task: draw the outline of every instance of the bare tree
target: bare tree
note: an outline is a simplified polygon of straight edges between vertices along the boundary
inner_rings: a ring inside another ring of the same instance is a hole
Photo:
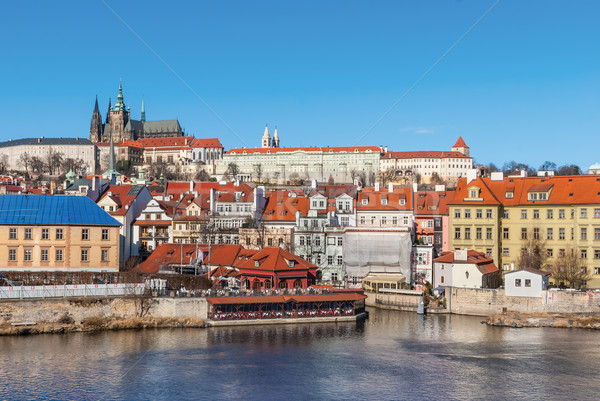
[[[522,239],[522,245],[521,254],[517,260],[517,264],[520,269],[527,268],[533,268],[542,270],[546,269],[547,257],[546,240],[541,235],[538,228],[533,228],[525,233],[525,238]]]
[[[261,163],[257,163],[259,164],[254,165],[254,173],[256,177],[258,183],[262,182],[261,181],[262,176],[263,172],[262,164]]]
[[[26,173],[29,173],[30,164],[31,162],[31,158],[27,152],[25,152],[21,154],[19,158],[19,165],[20,165],[25,169]]]
[[[40,173],[44,173],[45,168],[46,170],[46,165],[43,160],[42,160],[36,156],[33,156],[30,160],[29,165],[32,171],[33,172]]]
[[[228,164],[227,169],[225,174],[229,177],[231,177],[235,180],[237,180],[237,176],[239,175],[239,167],[235,162],[234,164],[233,162]]]
[[[559,283],[568,282],[570,288],[579,288],[584,287],[591,276],[587,269],[587,264],[576,249],[569,245],[567,249],[561,250],[561,253],[550,268],[551,276]]]
[[[8,169],[8,155],[6,154],[4,154],[0,156],[0,172],[2,173],[6,173]]]

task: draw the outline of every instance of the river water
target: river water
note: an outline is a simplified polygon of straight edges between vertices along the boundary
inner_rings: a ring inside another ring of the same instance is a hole
[[[191,329],[170,329],[13,337],[0,337],[0,399],[121,399],[132,400],[227,399],[294,400],[482,399],[491,400],[524,399],[578,400],[600,398],[600,332],[577,329],[524,328],[520,329],[489,327],[480,323],[483,318],[462,316],[421,316],[411,313],[370,309],[370,319],[363,323],[342,323]]]

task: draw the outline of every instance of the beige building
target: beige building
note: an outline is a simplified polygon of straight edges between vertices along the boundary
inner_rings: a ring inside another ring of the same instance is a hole
[[[99,271],[113,272],[119,270],[119,232],[120,224],[88,198],[84,196],[46,195],[0,195],[0,261],[0,271]]]
[[[63,161],[67,159],[81,160],[85,171],[78,172],[82,174],[95,174],[95,170],[97,157],[97,149],[95,145],[87,139],[81,138],[27,138],[15,140],[11,140],[0,143],[0,154],[7,157],[7,170],[32,171],[32,159],[37,158],[46,163],[48,159],[48,155],[57,152],[61,155]],[[56,173],[64,173],[60,169]]]

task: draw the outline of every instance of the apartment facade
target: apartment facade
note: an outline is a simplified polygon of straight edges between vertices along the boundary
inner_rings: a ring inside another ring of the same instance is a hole
[[[87,197],[81,196],[49,195],[0,195],[0,270],[15,271],[99,271],[114,272],[119,270],[119,235],[120,223],[105,212]]]

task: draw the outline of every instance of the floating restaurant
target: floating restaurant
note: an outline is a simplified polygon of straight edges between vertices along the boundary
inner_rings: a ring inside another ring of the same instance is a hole
[[[334,293],[309,294],[271,295],[220,297],[211,297],[207,298],[209,309],[208,313],[209,319],[214,321],[233,320],[277,319],[296,319],[353,317],[357,320],[365,317],[365,302],[366,296],[359,291],[343,291]]]

